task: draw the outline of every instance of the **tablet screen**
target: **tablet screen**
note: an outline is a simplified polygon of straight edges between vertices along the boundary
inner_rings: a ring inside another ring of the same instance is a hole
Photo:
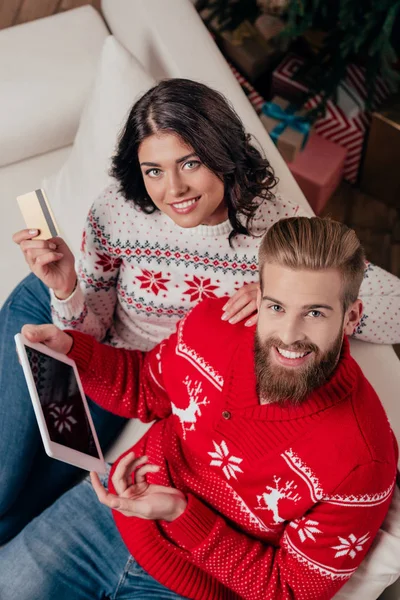
[[[99,457],[73,368],[69,365],[32,348],[25,346],[27,355],[50,438],[54,442],[97,458]]]

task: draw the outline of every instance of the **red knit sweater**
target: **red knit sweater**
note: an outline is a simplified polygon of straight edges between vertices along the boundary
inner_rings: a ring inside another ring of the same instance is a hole
[[[115,521],[130,552],[146,571],[165,586],[186,597],[201,600],[234,599],[323,599],[332,597],[360,564],[387,512],[394,487],[397,458],[397,447],[379,399],[350,355],[348,341],[344,342],[340,361],[330,381],[315,391],[299,406],[260,405],[256,394],[253,358],[254,329],[221,321],[222,299],[203,301],[179,323],[177,333],[148,353],[118,349],[99,344],[86,335],[73,332],[74,345],[70,355],[77,363],[86,393],[103,407],[119,415],[157,421],[133,449],[138,456],[146,454],[151,462],[162,466],[160,473],[150,475],[152,482],[179,488],[187,495],[188,505],[184,513],[171,523],[142,520],[115,512]]]

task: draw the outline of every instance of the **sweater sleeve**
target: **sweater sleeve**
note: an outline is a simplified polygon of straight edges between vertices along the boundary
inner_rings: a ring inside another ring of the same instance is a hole
[[[187,508],[179,518],[170,523],[160,522],[160,527],[172,542],[190,553],[191,560],[241,597],[250,600],[256,598],[273,598],[277,600],[326,600],[331,598],[350,577],[361,563],[387,513],[394,487],[393,465],[371,463],[355,469],[335,491],[335,495],[319,502],[306,514],[293,521],[287,522],[279,545],[275,546],[249,536],[234,527],[211,508],[194,495],[189,494]],[[383,489],[382,493],[369,496],[354,494],[354,490],[365,489],[365,481],[373,482],[373,489]]]
[[[357,339],[375,343],[388,344],[400,343],[400,279],[381,268],[367,262],[363,281],[360,290],[360,298],[363,303],[363,314],[359,325],[354,334]]]
[[[166,418],[171,412],[171,403],[164,387],[162,371],[162,359],[164,352],[169,344],[176,344],[175,335],[158,345],[150,352],[146,353],[135,350],[118,349],[98,342],[90,336],[74,331],[67,331],[73,337],[73,346],[68,356],[76,362],[84,390],[92,400],[108,411],[126,418],[138,418],[143,422],[150,422],[156,419]]]
[[[90,334],[99,341],[103,339],[112,323],[117,297],[116,285],[121,264],[121,260],[115,252],[112,240],[111,227],[112,219],[105,191],[102,196],[93,204],[88,215],[82,239],[81,252],[78,268],[78,284],[74,292],[66,300],[59,300],[51,291],[51,306],[53,322],[62,329],[71,329]]]

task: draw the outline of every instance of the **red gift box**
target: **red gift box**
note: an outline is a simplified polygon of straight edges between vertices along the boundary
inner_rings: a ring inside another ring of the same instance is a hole
[[[343,171],[346,159],[347,152],[346,148],[332,142],[314,133],[311,134],[304,150],[298,154],[295,160],[287,165],[313,210],[318,216],[338,186],[343,176]]]
[[[344,89],[353,92],[361,106],[353,106],[350,112],[347,106],[336,105],[328,100],[325,116],[316,121],[314,125],[315,132],[326,139],[342,146],[348,150],[344,170],[344,178],[351,183],[356,183],[358,175],[365,136],[370,124],[371,116],[363,107],[367,94],[363,69],[355,65],[350,65],[347,70],[347,74],[344,83]],[[280,95],[294,102],[300,98],[303,93],[309,91],[305,84],[294,79],[294,74],[304,63],[303,58],[289,53],[273,72],[272,81],[272,93]],[[389,94],[389,89],[381,78],[378,78],[373,101],[373,109],[377,108]],[[314,108],[319,103],[319,97],[312,99],[306,104],[306,108]]]

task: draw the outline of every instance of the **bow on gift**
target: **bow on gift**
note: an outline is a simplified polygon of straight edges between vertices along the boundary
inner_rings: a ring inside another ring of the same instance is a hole
[[[303,140],[301,148],[303,149],[307,142],[311,127],[310,123],[307,121],[306,117],[297,115],[295,113],[296,108],[294,105],[290,105],[285,109],[273,102],[267,102],[262,105],[262,113],[271,118],[280,122],[269,134],[276,146],[277,145],[279,137],[287,127],[289,127],[303,134]]]
[[[251,25],[247,21],[243,21],[235,30],[232,31],[231,36],[231,43],[236,46],[242,46],[246,38],[251,38],[254,34],[252,30]]]

